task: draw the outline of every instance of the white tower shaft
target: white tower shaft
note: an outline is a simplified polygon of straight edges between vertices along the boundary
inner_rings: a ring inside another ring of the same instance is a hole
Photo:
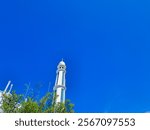
[[[56,74],[57,72],[56,79],[54,89],[54,91],[56,95],[56,99],[55,103],[57,104],[58,103],[64,103],[65,101],[65,97],[66,85],[66,81],[65,77],[66,73],[66,66],[64,62],[65,61],[62,61],[58,64]]]

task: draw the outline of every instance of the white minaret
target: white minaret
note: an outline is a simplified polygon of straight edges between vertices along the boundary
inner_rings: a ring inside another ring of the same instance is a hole
[[[65,77],[66,73],[66,66],[64,61],[63,60],[58,64],[57,68],[56,75],[55,87],[54,85],[54,91],[56,95],[56,99],[55,103],[57,104],[58,103],[64,103],[65,101],[65,97],[66,85],[66,81]]]

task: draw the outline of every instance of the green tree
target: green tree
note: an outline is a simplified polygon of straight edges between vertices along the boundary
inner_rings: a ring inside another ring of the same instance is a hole
[[[21,103],[20,105],[19,102],[21,102],[23,98],[22,99],[23,96],[22,95],[18,95],[14,92],[11,93],[13,94],[3,94],[3,97],[1,109],[6,113],[15,113],[19,111]]]
[[[73,107],[74,109],[74,104],[71,103],[70,100],[66,100],[65,103],[57,103],[57,104],[54,102],[57,97],[58,96],[53,95],[53,93],[48,93],[44,96],[38,101],[35,101],[33,98],[29,97],[28,96],[27,100],[24,100],[23,95],[19,95],[14,92],[11,94],[5,94],[3,95],[3,99],[1,109],[2,107],[3,112],[8,113],[72,113],[74,112]]]
[[[30,98],[27,99],[29,100],[21,102],[21,106],[19,110],[18,108],[18,112],[21,113],[38,113],[39,112],[39,108],[38,103],[34,101]],[[4,112],[5,112],[5,111],[4,110]]]

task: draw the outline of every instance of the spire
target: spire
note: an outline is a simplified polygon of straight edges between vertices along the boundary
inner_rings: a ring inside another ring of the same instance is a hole
[[[9,94],[11,92],[13,85],[12,83],[8,92]]]
[[[8,88],[11,83],[11,81],[8,81],[8,84],[7,84],[3,93],[6,93]]]

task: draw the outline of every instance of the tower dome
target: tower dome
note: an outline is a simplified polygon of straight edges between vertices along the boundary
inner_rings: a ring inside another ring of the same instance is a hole
[[[61,70],[67,71],[66,70],[66,65],[64,61],[63,62],[63,58],[59,63],[57,67],[58,68],[57,72]]]
[[[59,62],[59,65],[64,65],[65,66],[66,65],[64,61],[63,60]]]

